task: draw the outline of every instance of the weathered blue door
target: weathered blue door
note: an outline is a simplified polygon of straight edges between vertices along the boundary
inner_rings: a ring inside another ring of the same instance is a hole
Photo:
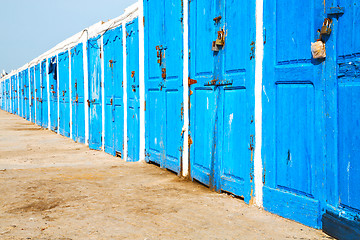
[[[26,69],[25,71],[24,69],[24,101],[24,117],[26,120],[30,120],[30,101],[29,84],[30,84],[29,77],[29,73],[30,69]]]
[[[126,45],[127,67],[127,121],[128,150],[127,161],[139,161],[139,107],[140,109],[139,100],[139,46],[138,23],[138,19],[136,19],[126,24]]]
[[[22,71],[18,73],[19,85],[19,116],[24,117],[24,96],[25,92],[24,87],[24,82],[23,71]]]
[[[48,126],[48,100],[47,77],[46,60],[43,60],[41,63],[41,78],[40,89],[37,91],[41,91],[41,97],[40,101],[41,105],[41,115],[42,113],[41,122],[41,126],[45,128],[49,127]]]
[[[9,92],[10,84],[10,79],[6,79],[5,81],[6,97],[6,105],[5,110],[9,112],[10,112],[11,108],[10,110],[10,90]]]
[[[89,91],[89,98],[88,102],[89,110],[89,146],[91,149],[100,150],[102,146],[102,111],[101,74],[101,40],[100,36],[93,38],[88,40],[88,57]]]
[[[30,105],[30,121],[34,123],[35,123],[35,113],[36,109],[35,104],[35,86],[34,88],[35,80],[35,66],[34,66],[30,68],[30,99],[29,97]]]
[[[41,65],[40,63],[35,66],[35,92],[36,98],[34,102],[35,102],[35,105],[34,110],[36,107],[36,124],[39,126],[43,125],[42,124],[42,101],[41,80],[41,75],[40,71]]]
[[[312,59],[311,50],[311,43],[319,37],[317,31],[322,25],[324,18],[324,1],[308,0],[297,1],[293,0],[265,0],[264,17],[264,23],[266,34],[263,86],[263,134],[264,188],[264,194],[263,203],[266,210],[316,228],[321,227],[321,214],[323,210],[325,155],[325,121],[324,94],[325,86],[323,77],[324,61]]]
[[[359,159],[360,153],[360,30],[360,6],[358,0],[338,0],[330,2],[327,6],[327,12],[330,13],[338,6],[344,9],[344,14],[335,15],[331,15],[333,20],[333,33],[330,37],[327,49],[327,54],[330,54],[327,60],[329,65],[329,76],[326,81],[327,115],[327,164],[327,203],[331,206],[326,210],[330,212],[346,224],[347,220],[356,221],[358,230],[360,226],[360,163]],[[360,231],[354,236],[345,238],[341,232],[335,233],[336,229],[329,229],[325,221],[325,230],[336,237],[342,237],[345,239],[358,239],[360,235]],[[332,11],[329,7],[335,7]]]
[[[18,115],[18,80],[17,75],[14,75],[13,78],[14,83],[13,88],[13,110],[14,114]]]
[[[59,105],[60,109],[59,120],[59,131],[61,135],[68,137],[70,136],[70,109],[69,94],[70,96],[69,87],[69,55],[68,51],[64,51],[58,55],[59,79]]]
[[[74,47],[71,51],[71,65],[72,103],[72,139],[77,142],[85,143],[85,115],[84,92],[84,79],[83,56],[83,44],[81,43]]]
[[[48,59],[48,70],[50,90],[50,124],[51,130],[55,131],[55,133],[58,129],[58,86],[57,65],[57,56]]]
[[[253,196],[254,109],[254,52],[255,30],[255,1],[239,1],[227,0],[219,1],[198,0],[190,2],[190,30],[191,72],[189,81],[190,87],[190,146],[191,177],[219,191],[226,191],[242,197],[248,204]],[[217,39],[219,34],[225,37],[224,46],[218,46],[218,51],[212,51],[213,43]]]
[[[105,104],[105,151],[110,154],[122,157],[123,149],[123,130],[124,120],[123,116],[124,111],[123,104],[123,65],[122,26],[109,31],[104,36],[104,64]]]
[[[183,70],[183,61],[182,56],[183,52],[182,23],[182,5],[180,0],[146,0],[144,5],[146,22],[145,27],[145,51],[146,111],[146,151],[147,161],[158,163],[162,167],[180,173],[180,164],[183,142],[182,134],[183,118],[183,108],[182,104],[183,94],[182,74]],[[165,11],[156,11],[160,8],[165,9]]]

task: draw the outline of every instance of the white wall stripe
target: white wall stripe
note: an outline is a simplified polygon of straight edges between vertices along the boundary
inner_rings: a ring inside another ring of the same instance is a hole
[[[188,40],[189,28],[188,7],[189,1],[184,1],[183,7],[184,17],[183,21],[184,25],[183,30],[184,28],[183,37],[183,75],[183,104],[184,110],[183,141],[182,174],[186,178],[189,174],[189,150],[188,145],[189,131],[188,133],[189,127],[189,89],[188,85],[189,69],[189,49]]]
[[[139,0],[138,5],[139,11],[138,9],[139,15],[138,21],[139,35],[139,88],[140,110],[140,117],[139,115],[140,123],[140,136],[139,141],[140,139],[139,154],[139,160],[141,161],[145,161],[145,91],[144,66],[145,62],[144,55],[144,25],[143,16],[144,18],[143,11],[143,0]]]
[[[56,129],[57,134],[60,134],[60,129],[59,131],[60,127],[60,94],[59,90],[60,90],[59,84],[60,86],[60,82],[59,65],[59,54],[56,55],[57,60],[56,58],[57,70],[57,101],[57,131]]]
[[[126,41],[126,26],[125,22],[122,23],[123,41],[123,96],[124,116],[124,147],[123,152],[124,150],[123,156],[123,160],[127,161],[128,143],[127,138],[128,140],[127,133],[127,65],[126,58],[127,60]]]
[[[263,204],[263,183],[262,179],[263,175],[263,168],[261,152],[262,146],[262,89],[263,67],[264,50],[263,21],[263,0],[256,0],[256,35],[255,70],[255,148],[254,161],[255,191],[256,205],[262,208]]]
[[[102,149],[104,152],[105,148],[105,94],[104,75],[104,53],[103,38],[103,34],[101,37],[100,57],[101,56],[100,60],[101,62],[101,86],[102,104]]]

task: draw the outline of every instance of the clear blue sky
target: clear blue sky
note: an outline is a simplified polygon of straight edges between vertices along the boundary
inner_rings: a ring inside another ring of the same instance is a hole
[[[15,70],[53,47],[57,44],[87,27],[99,21],[106,21],[121,15],[124,9],[138,0],[34,0],[0,0],[0,73],[4,69],[9,73],[12,69]]]

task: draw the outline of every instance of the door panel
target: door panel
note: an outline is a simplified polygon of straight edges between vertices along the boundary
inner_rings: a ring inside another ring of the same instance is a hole
[[[77,142],[85,143],[85,116],[84,93],[84,80],[83,57],[83,44],[81,43],[71,49],[71,60],[72,98],[72,135],[73,133],[72,139]]]
[[[166,168],[180,174],[181,157],[183,142],[182,134],[183,120],[183,108],[182,104],[183,92],[182,86],[183,60],[183,48],[182,21],[183,17],[181,1],[177,0],[147,0],[145,6],[145,13],[151,21],[145,27],[146,44],[145,51],[145,59],[147,59],[145,70],[146,101],[147,105],[146,116],[146,125],[151,126],[146,129],[146,143],[147,161],[158,163],[162,168]],[[153,11],[160,6],[166,11]]]
[[[21,73],[20,71],[18,76],[19,82],[19,94],[20,98],[19,107],[19,116],[24,117],[24,92],[25,94],[24,89],[24,83],[23,70]]]
[[[324,172],[325,156],[325,141],[324,94],[325,86],[322,73],[324,62],[311,58],[310,46],[318,37],[317,30],[322,24],[324,17],[324,2],[311,0],[301,1],[267,0],[265,4],[265,18],[266,38],[264,68],[263,90],[263,119],[265,119],[263,127],[263,154],[265,174],[264,199],[264,207],[269,211],[316,228],[321,227],[321,215],[323,211],[324,188],[322,184],[325,178]]]
[[[57,78],[58,80],[57,71],[57,58],[56,56],[48,59],[48,64],[49,68],[48,70],[50,90],[50,120],[51,130],[57,132],[58,128],[58,83]],[[50,74],[50,66],[51,64],[55,64],[55,68]]]
[[[335,110],[338,119],[337,126],[338,135],[337,140],[337,150],[338,156],[336,157],[338,168],[338,179],[337,183],[338,187],[338,210],[343,217],[360,222],[360,163],[359,159],[360,149],[360,115],[360,79],[359,69],[360,63],[360,35],[359,31],[360,17],[360,7],[358,1],[354,0],[339,0],[338,5],[345,8],[345,12],[338,20],[337,49],[337,65],[338,69],[337,88],[337,109]],[[336,90],[332,87],[331,93]],[[335,96],[330,93],[329,96]]]
[[[45,60],[41,62],[41,89],[42,111],[42,122],[41,120],[42,127],[47,128],[48,126],[48,113],[49,109],[48,108],[48,96],[47,81],[48,81],[47,77],[46,60]]]
[[[128,98],[127,101],[128,105],[127,114],[127,121],[128,129],[127,127],[128,145],[128,161],[139,161],[139,107],[140,109],[139,102],[139,47],[138,24],[138,19],[136,19],[126,24],[126,44],[127,66],[127,94]]]
[[[122,27],[119,27],[107,32],[104,36],[104,54],[105,80],[104,78],[105,86],[105,117],[106,121],[105,126],[105,151],[113,155],[117,155],[121,157],[123,152],[123,125],[124,121],[123,116],[123,67],[123,60],[122,31]]]
[[[192,178],[198,180],[216,190],[230,192],[236,195],[243,197],[246,202],[250,202],[252,197],[253,181],[253,172],[254,106],[254,57],[252,51],[254,49],[255,15],[254,1],[242,1],[241,4],[232,0],[216,1],[204,1],[198,0],[190,2],[190,33],[191,67],[191,79],[198,81],[190,87],[190,133],[193,143],[190,148],[191,160],[191,172]],[[221,30],[225,33],[225,46],[219,46],[219,51],[212,51],[212,45]],[[220,19],[215,22],[214,18]]]
[[[39,126],[43,125],[42,124],[42,97],[41,84],[40,63],[39,64],[35,66],[35,91],[36,97],[35,101],[36,107],[35,105],[36,111],[36,124]]]
[[[30,121],[34,123],[35,123],[35,90],[34,86],[35,82],[34,76],[35,78],[35,67],[31,67],[30,70],[30,99],[29,97],[30,105]]]
[[[29,86],[30,83],[29,78],[29,69],[25,69],[27,70],[24,70],[24,104],[24,117],[26,120],[30,120],[30,102],[29,97],[30,99]]]
[[[146,63],[145,61],[146,101],[146,126],[152,126],[150,128],[146,127],[146,150],[147,160],[158,164],[162,163],[163,149],[160,145],[164,146],[164,134],[162,124],[164,122],[165,102],[164,96],[160,90],[162,87],[161,67],[159,61],[159,54],[163,55],[157,48],[161,47],[164,41],[164,11],[159,12],[154,10],[160,7],[164,8],[164,0],[148,0],[144,2],[144,13],[149,20],[147,24],[145,24],[145,55]]]
[[[88,40],[88,61],[89,83],[89,120],[89,146],[91,149],[100,150],[102,146],[102,105],[101,82],[101,58],[100,56],[101,40],[100,36]]]
[[[59,129],[61,135],[68,137],[70,136],[70,118],[69,89],[69,55],[68,51],[64,51],[66,52],[63,52],[58,55],[59,59],[58,63],[59,71],[59,94],[60,100],[59,98],[60,103],[59,105],[60,109],[59,124],[60,124]]]

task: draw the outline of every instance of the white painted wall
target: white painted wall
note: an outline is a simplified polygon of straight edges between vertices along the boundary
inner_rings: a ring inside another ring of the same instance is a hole
[[[188,84],[189,70],[189,26],[189,19],[188,15],[189,11],[188,12],[189,1],[184,1],[183,6],[184,17],[183,21],[184,25],[183,40],[183,51],[184,55],[183,60],[183,100],[184,114],[183,137],[183,147],[182,170],[182,175],[185,177],[189,176],[189,150],[188,146],[189,130],[189,88]]]
[[[59,132],[60,126],[60,94],[59,90],[60,90],[59,84],[60,86],[59,81],[60,77],[61,77],[59,73],[59,54],[56,55],[57,72],[57,114],[58,112],[57,117],[57,126],[58,126],[56,131],[58,135],[59,133],[60,135],[60,130]]]
[[[255,195],[255,197],[257,206],[262,207],[263,205],[263,183],[262,179],[263,173],[263,168],[261,152],[262,146],[262,89],[263,67],[264,50],[263,21],[263,0],[256,0],[256,32],[255,69],[255,143],[254,166]]]
[[[140,139],[139,137],[140,142],[139,151],[140,149],[139,155],[140,161],[145,161],[145,106],[145,82],[144,75],[145,77],[144,66],[145,62],[144,55],[144,27],[143,16],[144,18],[143,9],[143,0],[139,0],[138,4],[139,8],[138,12],[139,14],[138,26],[139,30],[139,88],[140,110],[140,114],[139,118],[140,122]]]

